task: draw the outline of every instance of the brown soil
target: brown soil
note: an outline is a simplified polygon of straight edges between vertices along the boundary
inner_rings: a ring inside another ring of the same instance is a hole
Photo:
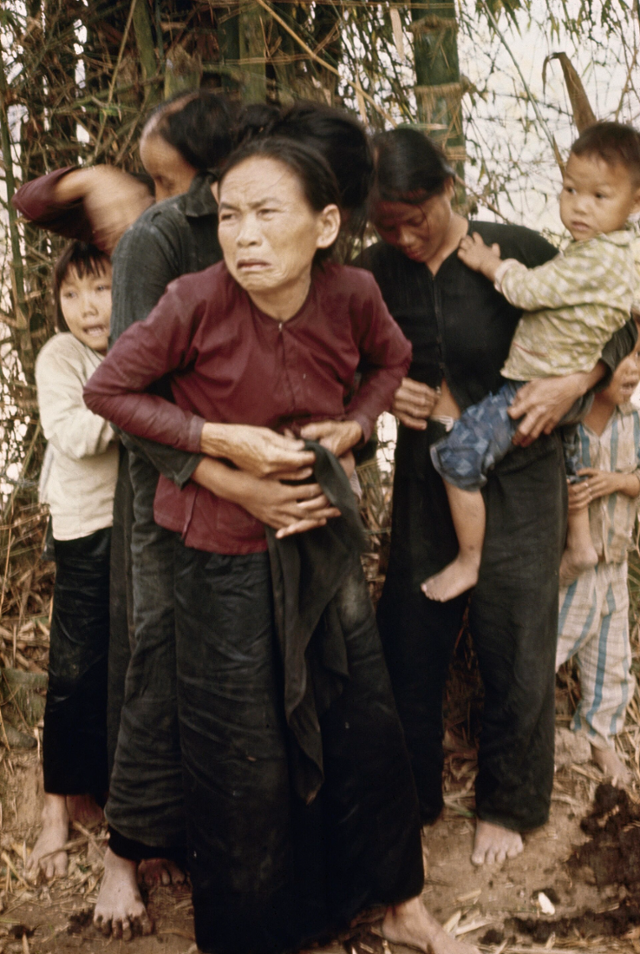
[[[461,938],[480,944],[482,951],[507,953],[528,950],[614,952],[640,952],[640,914],[635,893],[640,875],[637,848],[640,832],[640,808],[624,794],[608,786],[597,789],[601,774],[591,765],[562,769],[556,776],[550,824],[527,837],[523,855],[500,866],[477,869],[469,862],[473,835],[473,802],[471,792],[475,768],[473,757],[450,740],[453,749],[447,760],[447,807],[440,820],[423,834],[428,873],[423,899],[429,910]],[[14,753],[4,758],[0,778],[4,811],[0,865],[7,868],[7,857],[13,865],[9,880],[0,881],[0,899],[5,906],[0,916],[0,951],[4,954],[116,954],[196,954],[189,887],[151,889],[148,904],[156,926],[155,935],[126,942],[105,939],[92,928],[91,913],[100,877],[104,830],[93,830],[90,840],[76,832],[68,876],[49,885],[28,886],[21,882],[25,844],[32,845],[37,831],[41,798],[38,753]],[[335,942],[328,950],[342,954],[389,954],[389,948],[368,925],[362,925],[348,937]],[[556,908],[554,916],[542,916],[539,899],[541,890]]]

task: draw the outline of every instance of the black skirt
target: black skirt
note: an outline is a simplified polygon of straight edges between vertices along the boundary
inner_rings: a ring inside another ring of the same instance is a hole
[[[276,954],[334,934],[366,908],[402,902],[421,893],[423,874],[417,798],[367,590],[357,558],[334,602],[345,633],[349,676],[341,694],[320,718],[325,782],[309,804],[297,792],[290,777],[292,740],[284,719],[282,672],[274,631],[271,578],[267,554],[227,556],[192,550],[176,540],[176,620],[178,704],[186,804],[189,866],[192,880],[197,944],[201,951],[222,954]]]
[[[56,575],[50,636],[49,680],[44,721],[43,748],[44,788],[47,793],[65,795],[92,794],[102,800],[108,787],[106,725],[109,622],[110,528],[104,528],[86,537],[55,542]]]

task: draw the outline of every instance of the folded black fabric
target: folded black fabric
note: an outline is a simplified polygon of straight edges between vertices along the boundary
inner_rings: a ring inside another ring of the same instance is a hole
[[[308,803],[314,799],[324,780],[322,740],[319,720],[342,691],[344,683],[349,677],[343,620],[334,605],[334,598],[353,567],[354,560],[364,549],[364,532],[354,495],[342,466],[334,455],[319,444],[308,441],[305,448],[316,453],[314,475],[331,504],[340,510],[342,517],[330,519],[324,527],[278,540],[273,529],[266,527],[271,567],[277,640],[283,663],[285,717],[292,735],[291,774],[295,790]]]

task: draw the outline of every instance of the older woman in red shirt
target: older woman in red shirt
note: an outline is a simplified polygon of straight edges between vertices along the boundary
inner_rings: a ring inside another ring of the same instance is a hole
[[[264,526],[241,507],[192,484],[180,490],[162,479],[154,502],[157,523],[175,532],[178,702],[196,931],[199,948],[205,952],[261,954],[291,950],[345,927],[359,912],[375,905],[388,906],[382,929],[388,938],[446,953],[469,950],[445,935],[421,905],[422,867],[416,795],[357,553],[347,551],[347,568],[332,605],[343,636],[342,655],[328,663],[326,638],[316,628],[303,661],[302,694],[313,684],[308,725],[294,724],[288,704],[289,656],[277,663],[282,632],[276,634],[270,565]],[[147,319],[124,332],[84,393],[88,405],[127,431],[189,451],[198,450],[207,422],[249,424],[296,431],[340,456],[369,435],[378,414],[387,407],[409,363],[410,347],[389,315],[373,278],[364,272],[322,262],[339,234],[338,196],[332,172],[316,154],[290,141],[271,139],[251,143],[232,158],[220,183],[220,236],[225,262],[175,281]],[[169,373],[175,404],[146,391],[151,383]],[[354,397],[346,405],[358,368],[362,376]],[[325,678],[332,667],[333,693],[328,699]],[[110,851],[118,853],[118,831],[111,831]],[[311,594],[299,592],[299,605]]]

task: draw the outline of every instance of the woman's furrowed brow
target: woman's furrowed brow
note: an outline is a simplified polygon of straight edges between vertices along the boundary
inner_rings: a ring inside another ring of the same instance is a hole
[[[267,205],[281,205],[283,200],[273,197],[263,197],[255,201],[247,203],[248,207],[251,209],[255,209]],[[221,210],[224,209],[237,210],[240,206],[221,199],[219,207]]]

